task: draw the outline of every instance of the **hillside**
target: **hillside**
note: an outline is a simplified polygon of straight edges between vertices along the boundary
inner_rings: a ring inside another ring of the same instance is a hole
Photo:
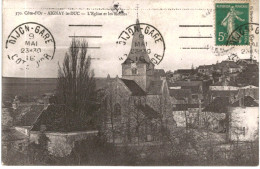
[[[45,93],[47,93],[54,92],[56,88],[57,84],[57,78],[22,78],[6,77],[2,77],[2,97],[3,101],[11,101],[16,95],[21,96],[31,97],[36,96],[41,96]],[[96,83],[97,89],[104,87],[106,78],[96,78]]]

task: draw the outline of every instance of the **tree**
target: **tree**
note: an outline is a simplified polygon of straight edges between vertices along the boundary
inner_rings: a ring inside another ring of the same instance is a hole
[[[88,44],[83,40],[77,40],[73,37],[69,50],[69,52],[65,54],[65,56],[62,67],[61,67],[59,63],[58,78],[58,83],[57,87],[58,95],[58,104],[64,104],[70,108],[76,114],[72,116],[76,119],[80,119],[88,124],[94,125],[94,121],[95,121],[94,117],[96,108],[96,96],[95,85],[94,72],[91,68],[91,59],[89,55],[87,58],[87,48]],[[78,123],[80,121],[75,120],[75,123]]]
[[[254,64],[249,64],[238,76],[236,81],[238,84],[249,85],[259,86],[259,75],[258,66],[257,66]]]

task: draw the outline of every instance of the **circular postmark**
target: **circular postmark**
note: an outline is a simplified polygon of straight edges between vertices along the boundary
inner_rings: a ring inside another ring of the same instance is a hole
[[[250,62],[250,64],[253,60],[257,59],[256,55],[258,55],[259,51],[258,46],[259,24],[257,23],[249,23],[238,26],[235,30],[234,30],[228,38],[226,45],[238,45],[241,40],[241,38],[246,38],[243,36],[247,36],[249,48],[242,48],[241,51],[241,55],[247,55],[251,56],[246,60],[247,59],[240,59],[236,53],[231,53],[228,57],[228,59],[234,61],[238,64],[246,62]]]
[[[14,28],[9,35],[6,41],[5,49],[6,49],[7,58],[13,62],[17,65],[21,67],[25,67],[28,70],[30,66],[34,66],[37,68],[45,61],[49,61],[53,59],[55,52],[56,47],[54,37],[46,27],[38,23],[34,22],[27,22],[22,24],[21,24]]]
[[[155,65],[157,65],[163,60],[166,47],[165,48],[165,43],[163,37],[159,31],[158,29],[151,25],[146,23],[141,23],[137,22],[136,24],[133,24],[129,26],[122,31],[119,36],[116,42],[118,48],[120,48],[119,60],[123,61],[131,55],[138,53],[140,53],[144,55],[148,54],[150,61]]]
[[[259,35],[259,24],[257,23],[247,23],[242,25],[241,25],[236,28],[229,36],[226,43],[227,47],[229,45],[238,45],[242,42],[240,41],[244,41],[245,44],[250,45],[251,45],[252,35],[255,34]]]

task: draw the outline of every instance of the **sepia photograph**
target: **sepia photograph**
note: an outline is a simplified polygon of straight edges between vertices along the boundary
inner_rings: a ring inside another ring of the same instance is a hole
[[[1,154],[2,166],[259,166],[259,0],[146,0],[142,1],[118,0],[56,0],[2,0],[2,65]]]

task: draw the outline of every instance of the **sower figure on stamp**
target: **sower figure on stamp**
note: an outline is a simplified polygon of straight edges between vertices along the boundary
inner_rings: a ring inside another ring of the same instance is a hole
[[[225,28],[227,25],[227,32],[229,37],[235,29],[235,19],[239,20],[239,21],[243,22],[246,20],[241,18],[237,15],[240,15],[244,13],[242,12],[236,11],[234,6],[231,6],[230,11],[230,13],[229,11],[226,17],[225,17],[221,23],[221,26],[222,24]]]

